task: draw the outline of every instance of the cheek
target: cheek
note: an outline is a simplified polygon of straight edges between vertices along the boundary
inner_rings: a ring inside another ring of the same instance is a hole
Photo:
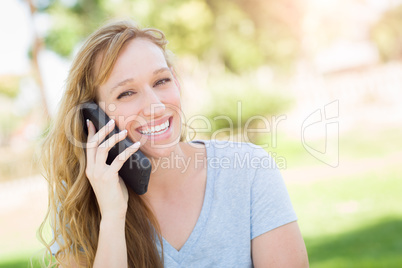
[[[113,112],[111,116],[116,122],[116,126],[120,129],[118,130],[130,129],[130,128],[134,123],[138,121],[138,116],[139,112],[135,109],[129,109],[121,107],[120,107],[114,111]]]
[[[179,108],[181,107],[180,93],[177,89],[168,93],[166,97],[164,102],[167,104],[170,104],[175,106]]]
[[[124,129],[125,123],[125,122],[122,109],[118,109],[116,105],[114,103],[110,103],[103,101],[99,101],[99,103],[98,103],[102,110],[107,114],[109,118],[115,120],[116,124],[116,125],[119,129],[120,130]]]
[[[177,122],[180,122],[184,116],[182,111],[181,108],[181,104],[180,95],[175,93],[171,94],[170,94],[167,99],[164,100],[164,103],[166,107],[166,112],[167,114],[171,114],[174,116],[174,120]],[[179,125],[180,125],[180,123],[176,123]]]

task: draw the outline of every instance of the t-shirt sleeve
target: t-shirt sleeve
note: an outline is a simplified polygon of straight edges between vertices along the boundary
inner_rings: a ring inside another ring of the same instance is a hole
[[[50,249],[53,256],[60,250],[60,242],[62,247],[64,245],[64,241],[61,235],[60,234],[57,238],[57,241],[50,245]],[[55,238],[55,230],[53,228],[58,228],[53,226],[52,228],[52,238]],[[60,203],[57,207],[57,213],[59,213],[61,207]],[[63,184],[66,185],[64,181],[63,180]],[[59,224],[55,225],[58,226],[58,225]],[[69,227],[68,225],[67,227]]]
[[[263,148],[255,149],[252,161],[254,161],[255,169],[255,175],[252,182],[251,189],[251,220],[251,239],[283,225],[297,220],[297,217],[292,206],[290,198],[287,191],[286,186],[274,160],[271,157]]]
[[[51,252],[53,256],[60,250],[60,245],[64,246],[64,241],[62,236],[60,235],[59,234],[57,241],[56,241],[50,246]],[[53,237],[54,239],[54,232],[52,229]],[[80,250],[83,251],[82,247],[80,247]],[[69,225],[67,225],[67,228],[69,228]]]
[[[51,252],[53,256],[60,250],[60,247],[58,243],[56,242],[54,243],[50,246]]]

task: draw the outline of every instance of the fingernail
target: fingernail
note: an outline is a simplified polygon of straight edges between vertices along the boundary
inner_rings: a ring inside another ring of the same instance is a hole
[[[111,125],[114,123],[114,119],[112,119],[106,124]]]
[[[126,134],[127,132],[127,130],[125,129],[121,131],[122,134]]]
[[[86,119],[86,122],[88,128],[89,126],[89,119]]]
[[[141,143],[138,141],[131,146],[133,147],[140,147]]]

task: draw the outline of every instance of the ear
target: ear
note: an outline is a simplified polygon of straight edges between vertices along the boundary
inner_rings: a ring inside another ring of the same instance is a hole
[[[172,75],[173,75],[174,81],[176,85],[179,90],[180,94],[181,92],[181,86],[177,78],[176,73],[173,67],[173,66],[170,67],[171,71]]]

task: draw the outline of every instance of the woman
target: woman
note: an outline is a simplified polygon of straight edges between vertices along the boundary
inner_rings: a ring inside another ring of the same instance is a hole
[[[45,140],[42,158],[49,184],[49,210],[48,215],[55,236],[48,247],[62,267],[253,267],[308,267],[306,251],[286,189],[277,168],[267,168],[263,166],[264,161],[272,161],[264,150],[251,144],[201,140],[186,143],[181,136],[180,86],[165,48],[167,41],[160,31],[153,29],[141,29],[130,22],[124,21],[106,25],[90,36],[74,60],[67,80],[66,91],[61,102],[59,112]],[[118,171],[129,156],[140,149],[153,165],[147,194],[139,196],[127,187],[118,175]],[[84,122],[77,107],[89,101],[95,101],[112,120],[98,132],[91,121]],[[109,165],[105,163],[109,148],[126,137],[136,143],[127,149]],[[102,142],[115,125],[122,131]],[[83,124],[88,124],[88,137],[84,132]],[[77,141],[87,142],[85,150]]]

